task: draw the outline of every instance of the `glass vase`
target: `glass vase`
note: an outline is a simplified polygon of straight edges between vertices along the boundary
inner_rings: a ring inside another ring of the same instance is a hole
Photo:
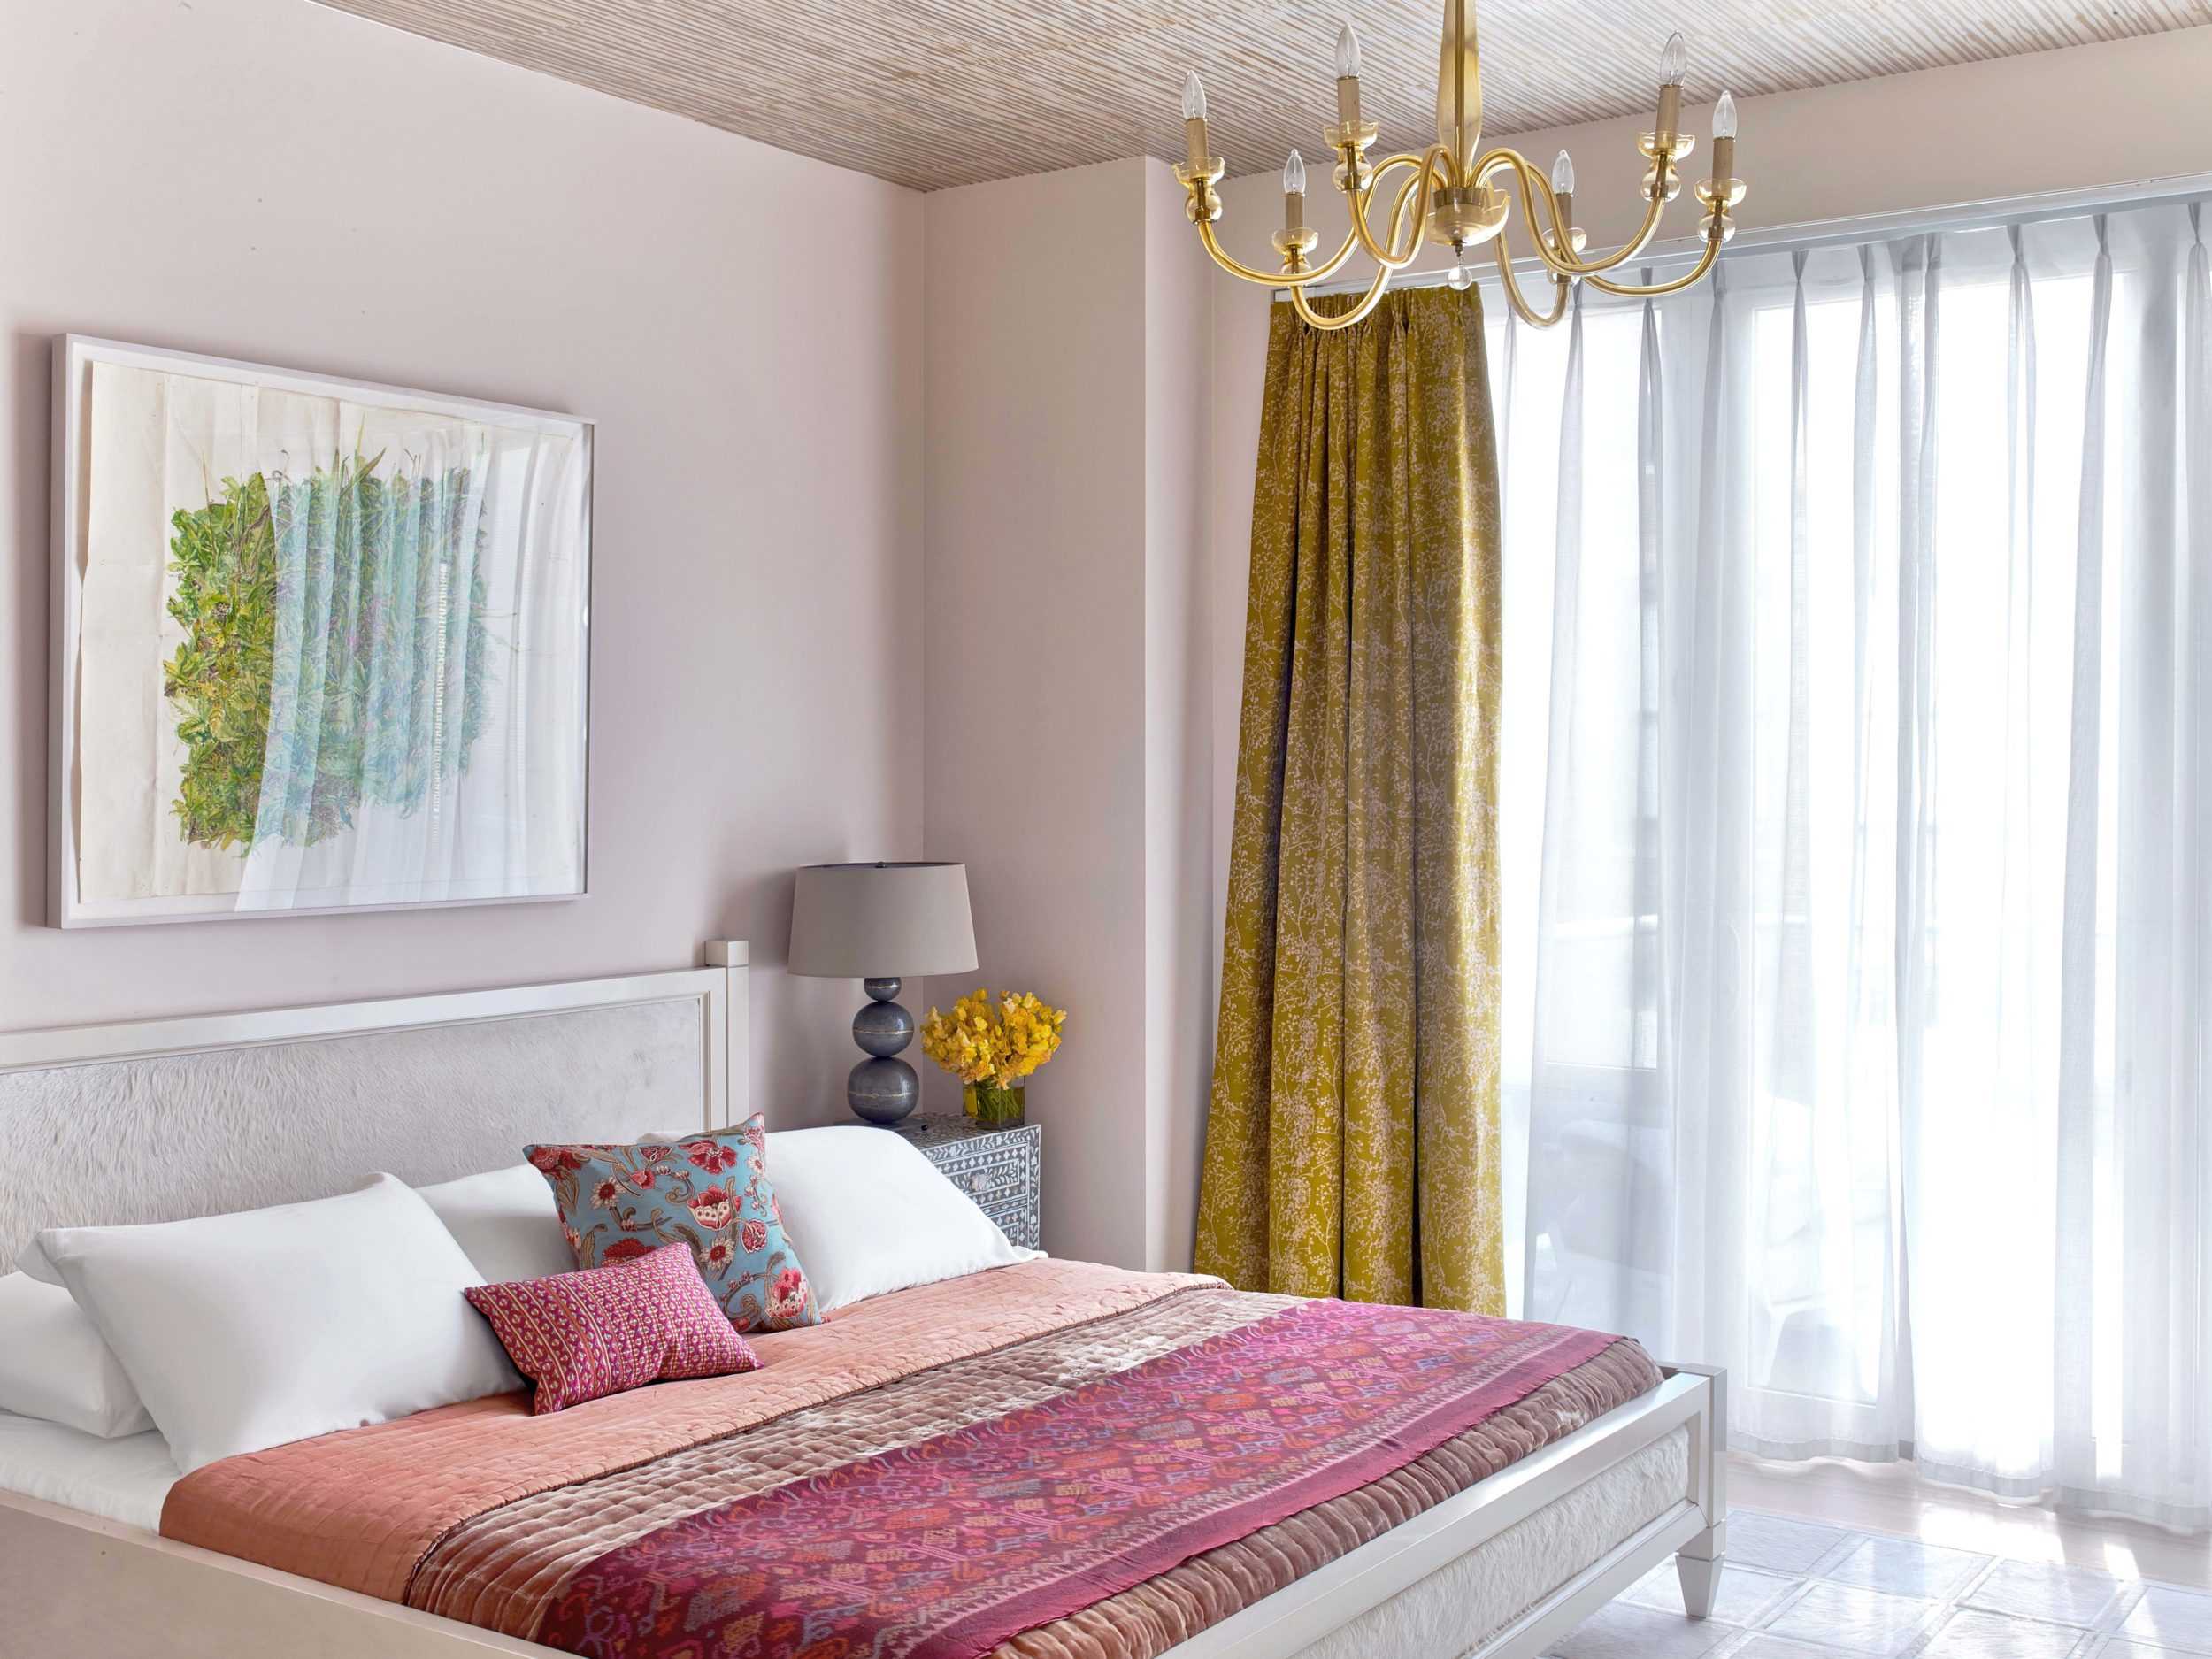
[[[980,1127],[1018,1126],[1025,1122],[1025,1085],[1004,1087],[986,1083],[967,1085],[963,1099],[967,1116]]]

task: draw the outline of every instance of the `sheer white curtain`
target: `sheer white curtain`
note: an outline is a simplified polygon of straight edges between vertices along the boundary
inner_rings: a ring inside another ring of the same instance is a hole
[[[1495,323],[1509,578],[1502,846],[1517,907],[1508,917],[1508,1102],[1528,1157],[1522,1275],[1526,1315],[1628,1331],[1663,1356],[1728,1365],[1734,1443],[1770,1455],[1914,1459],[1932,1476],[2192,1527],[2212,1525],[2212,407],[2205,209],[2163,205],[2019,227],[1730,258],[1701,289],[1640,307],[1586,293],[1570,325],[1545,333]]]

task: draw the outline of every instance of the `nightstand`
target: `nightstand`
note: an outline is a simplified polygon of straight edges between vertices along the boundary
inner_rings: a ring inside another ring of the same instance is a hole
[[[1033,1123],[1012,1126],[979,1126],[963,1114],[914,1113],[891,1128],[916,1146],[957,1187],[969,1195],[1018,1248],[1041,1248],[1041,1125]]]

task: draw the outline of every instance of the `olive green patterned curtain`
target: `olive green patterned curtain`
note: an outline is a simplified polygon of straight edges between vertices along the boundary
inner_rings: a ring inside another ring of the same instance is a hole
[[[1503,1313],[1498,1116],[1498,907],[1494,802],[1500,647],[1498,485],[1479,294],[1433,288],[1392,293],[1363,323],[1333,334],[1308,328],[1286,304],[1274,307],[1256,489],[1238,775],[1217,1041],[1194,1262],[1240,1287]]]

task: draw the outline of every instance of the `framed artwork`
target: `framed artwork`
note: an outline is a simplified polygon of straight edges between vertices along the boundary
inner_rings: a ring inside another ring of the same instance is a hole
[[[62,927],[578,897],[585,892],[592,425],[573,417],[70,335],[55,347],[51,919]]]

